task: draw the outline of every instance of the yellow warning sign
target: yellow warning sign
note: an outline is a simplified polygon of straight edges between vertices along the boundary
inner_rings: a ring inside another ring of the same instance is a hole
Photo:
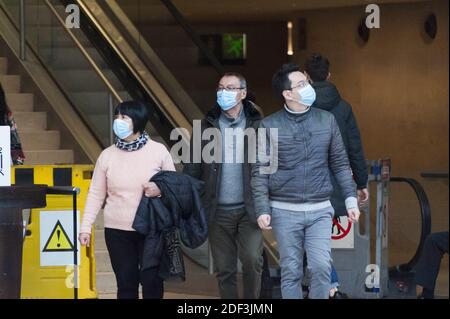
[[[44,247],[43,252],[54,252],[69,251],[73,251],[74,247],[67,234],[61,224],[59,220],[58,220],[50,235],[48,240]]]

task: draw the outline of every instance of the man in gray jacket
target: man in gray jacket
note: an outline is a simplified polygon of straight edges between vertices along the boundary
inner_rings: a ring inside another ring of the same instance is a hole
[[[295,64],[287,64],[274,74],[272,83],[276,94],[284,103],[283,109],[261,121],[260,128],[264,128],[268,131],[278,129],[278,140],[272,140],[267,133],[267,143],[278,149],[278,170],[272,174],[262,174],[262,169],[265,165],[258,159],[252,170],[252,178],[251,183],[258,225],[264,230],[273,229],[280,255],[282,298],[287,299],[302,299],[301,283],[303,276],[303,256],[306,251],[311,278],[309,298],[319,299],[328,299],[330,287],[331,257],[331,240],[332,220],[334,212],[330,199],[333,189],[330,177],[330,169],[345,197],[345,203],[350,222],[357,222],[360,214],[356,196],[356,186],[353,181],[349,162],[336,120],[330,112],[310,107],[315,101],[315,91],[308,82],[306,77]]]

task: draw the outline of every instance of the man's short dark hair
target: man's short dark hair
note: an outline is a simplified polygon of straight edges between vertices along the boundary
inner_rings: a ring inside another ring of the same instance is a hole
[[[130,117],[132,119],[133,127],[133,133],[135,134],[138,132],[143,133],[147,124],[148,120],[148,112],[147,108],[143,102],[137,101],[127,101],[121,103],[117,105],[114,115],[119,115],[119,114]]]
[[[294,72],[300,71],[300,70],[299,66],[293,63],[289,63],[287,64],[283,64],[281,68],[273,75],[272,82],[272,86],[275,93],[277,97],[284,101],[283,91],[286,90],[290,89],[292,85],[288,75]]]
[[[305,65],[305,70],[308,74],[312,81],[317,82],[324,81],[328,78],[330,64],[328,59],[320,54],[316,53],[310,56],[305,62],[304,67]]]

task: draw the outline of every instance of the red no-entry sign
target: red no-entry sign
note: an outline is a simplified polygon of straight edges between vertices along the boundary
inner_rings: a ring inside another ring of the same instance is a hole
[[[333,218],[333,224],[332,228],[333,230],[335,226],[338,230],[338,231],[336,235],[332,234],[332,240],[338,240],[343,238],[350,232],[351,228],[351,222],[347,220],[347,226],[345,227],[341,224],[339,219],[335,218]]]

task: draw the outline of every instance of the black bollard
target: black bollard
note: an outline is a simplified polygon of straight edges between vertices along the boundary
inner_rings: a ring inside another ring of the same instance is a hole
[[[0,187],[0,299],[20,299],[22,264],[23,234],[24,233],[23,224],[22,210],[29,208],[40,208],[46,206],[46,197],[47,185],[34,185],[32,186],[22,186]]]

